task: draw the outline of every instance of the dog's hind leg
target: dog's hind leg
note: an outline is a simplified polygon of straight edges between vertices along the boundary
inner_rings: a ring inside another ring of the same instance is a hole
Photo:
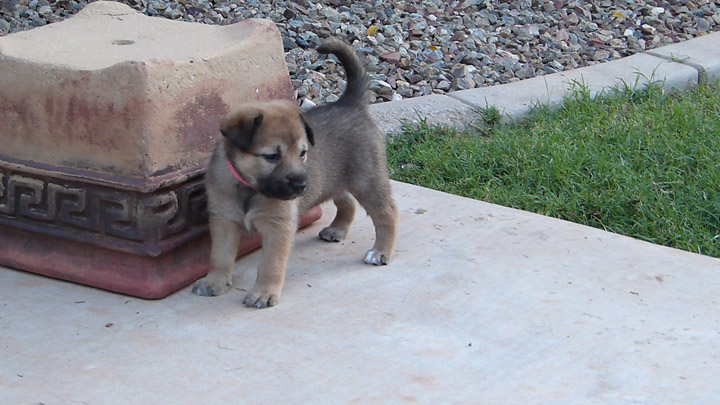
[[[346,237],[348,230],[354,219],[356,207],[354,198],[348,193],[344,193],[343,195],[334,199],[334,203],[337,209],[335,217],[330,225],[320,231],[319,236],[321,239],[329,242],[338,242],[342,240]]]
[[[355,196],[371,218],[375,229],[376,238],[373,248],[367,252],[364,259],[365,263],[376,265],[385,265],[389,262],[394,249],[397,231],[397,225],[398,215],[397,208],[392,198],[389,183],[385,187],[381,187],[382,192],[378,193],[359,193]]]

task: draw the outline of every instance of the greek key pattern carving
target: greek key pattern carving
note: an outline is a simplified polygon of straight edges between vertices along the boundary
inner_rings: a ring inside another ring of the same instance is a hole
[[[0,224],[14,228],[103,246],[125,251],[140,252],[147,251],[157,255],[206,230],[207,217],[204,185],[201,178],[197,177],[178,185],[149,194],[120,190],[74,181],[66,181],[16,172],[0,168]]]

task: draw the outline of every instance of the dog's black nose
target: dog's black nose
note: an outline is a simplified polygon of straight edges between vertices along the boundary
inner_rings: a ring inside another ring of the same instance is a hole
[[[289,186],[293,192],[303,192],[306,187],[306,182],[302,181],[293,181],[289,183]]]
[[[290,176],[287,178],[288,186],[293,192],[298,193],[303,192],[307,185],[306,178],[303,176]]]

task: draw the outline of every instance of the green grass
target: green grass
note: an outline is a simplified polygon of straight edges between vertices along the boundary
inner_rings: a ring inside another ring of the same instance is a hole
[[[542,106],[535,107],[529,118],[517,123],[501,124],[497,110],[490,108],[481,111],[483,127],[462,134],[450,127],[422,125],[404,128],[404,134],[391,140],[387,146],[391,175],[394,179],[460,195],[584,224],[663,245],[720,258],[720,87],[716,84],[708,84],[680,94],[666,95],[656,84],[640,91],[629,88],[593,99],[585,88],[578,87],[562,108],[554,111]]]

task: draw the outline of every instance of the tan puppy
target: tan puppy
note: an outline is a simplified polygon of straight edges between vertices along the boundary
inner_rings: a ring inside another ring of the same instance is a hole
[[[220,125],[223,136],[213,153],[206,176],[210,229],[212,243],[209,274],[194,285],[193,293],[211,297],[229,290],[242,230],[255,230],[261,235],[264,245],[255,286],[244,299],[245,306],[260,308],[277,305],[285,278],[285,271],[298,223],[299,213],[332,198],[337,208],[337,214],[331,224],[320,232],[320,239],[336,242],[344,239],[355,215],[355,199],[361,204],[373,221],[376,237],[374,245],[366,254],[364,260],[368,264],[383,265],[389,262],[395,244],[397,220],[397,209],[392,198],[385,157],[385,138],[370,118],[364,98],[368,88],[368,77],[358,58],[346,43],[336,40],[327,40],[316,49],[321,53],[335,55],[346,69],[347,89],[337,102],[317,107],[304,113],[292,102],[280,100],[241,106]]]

